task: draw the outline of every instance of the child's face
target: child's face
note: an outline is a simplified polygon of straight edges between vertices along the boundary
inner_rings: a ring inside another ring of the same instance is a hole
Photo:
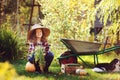
[[[42,36],[42,30],[40,29],[36,29],[36,36],[37,38],[41,38]]]

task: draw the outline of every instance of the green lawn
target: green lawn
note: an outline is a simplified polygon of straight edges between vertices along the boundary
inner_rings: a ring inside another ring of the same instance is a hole
[[[93,72],[91,67],[85,66],[85,68],[88,73],[88,75],[86,76],[73,75],[67,74],[63,74],[61,73],[59,64],[57,59],[55,57],[50,67],[50,71],[54,73],[50,74],[47,74],[43,73],[45,74],[41,74],[26,72],[25,69],[25,65],[27,61],[28,60],[22,59],[24,60],[20,60],[12,61],[12,63],[14,67],[15,68],[18,75],[18,80],[120,80],[120,73],[99,73]],[[99,56],[99,62],[109,62],[115,57],[120,59],[120,56],[116,56],[102,55],[103,56]],[[87,56],[86,56],[81,57],[85,59],[85,61],[87,61],[89,65],[93,66],[93,58],[90,56],[91,57]],[[82,65],[85,65],[80,61],[78,62]]]

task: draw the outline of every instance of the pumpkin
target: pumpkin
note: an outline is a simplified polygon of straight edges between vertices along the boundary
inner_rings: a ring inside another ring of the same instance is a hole
[[[35,72],[35,65],[29,62],[27,62],[25,68],[26,71],[31,72]]]

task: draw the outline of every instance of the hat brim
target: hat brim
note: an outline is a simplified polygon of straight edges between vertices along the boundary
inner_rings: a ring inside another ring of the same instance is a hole
[[[37,27],[39,28],[34,28],[29,31],[28,34],[28,40],[32,39],[33,36],[35,36],[35,30],[38,29],[42,29],[42,30],[44,37],[48,37],[50,34],[50,30],[49,29],[44,27],[39,27],[41,28]]]

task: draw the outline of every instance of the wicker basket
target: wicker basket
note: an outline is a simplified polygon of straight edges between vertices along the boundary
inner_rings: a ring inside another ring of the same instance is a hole
[[[69,74],[75,74],[77,68],[78,69],[84,68],[78,64],[62,64],[61,67],[61,72]]]

